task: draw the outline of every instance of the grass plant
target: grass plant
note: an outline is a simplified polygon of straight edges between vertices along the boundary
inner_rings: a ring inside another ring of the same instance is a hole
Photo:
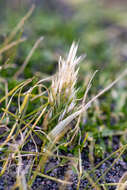
[[[89,180],[86,189],[90,187],[97,190],[103,189],[107,189],[108,186],[117,186],[117,190],[125,189],[127,175],[125,173],[118,183],[110,184],[106,183],[101,184],[101,180],[107,173],[127,149],[127,145],[123,143],[120,148],[105,159],[96,166],[94,166],[94,157],[95,141],[94,136],[96,133],[89,131],[89,124],[83,124],[83,120],[87,121],[90,109],[92,113],[94,121],[98,122],[95,126],[99,123],[101,127],[105,129],[101,122],[103,119],[97,114],[102,112],[100,105],[99,98],[108,92],[115,85],[120,83],[127,74],[127,68],[115,79],[104,88],[100,90],[96,89],[96,94],[89,97],[89,93],[92,92],[93,84],[97,76],[97,70],[88,78],[85,87],[82,91],[82,84],[79,86],[79,77],[81,62],[84,62],[85,55],[77,56],[77,52],[79,44],[73,42],[69,51],[68,55],[64,58],[60,56],[58,63],[58,68],[55,75],[44,77],[44,78],[33,76],[20,82],[19,78],[27,67],[30,60],[35,52],[35,50],[43,39],[41,36],[36,42],[23,63],[12,77],[15,83],[11,89],[8,78],[4,78],[4,71],[2,76],[0,79],[0,88],[3,89],[0,98],[0,132],[0,150],[1,154],[0,159],[1,166],[0,177],[6,174],[8,168],[10,168],[13,164],[16,168],[16,179],[12,189],[28,190],[31,189],[37,177],[38,176],[52,180],[60,184],[58,189],[66,189],[68,185],[72,185],[70,174],[70,171],[74,170],[78,177],[77,184],[77,190],[80,189],[81,180],[85,179]],[[6,66],[10,60],[13,61],[14,57],[10,55],[9,51],[15,51],[19,44],[26,40],[16,33],[22,33],[24,23],[29,17],[33,11],[34,5],[22,20],[18,24],[6,39],[0,49],[0,56],[3,57],[5,56],[7,60],[0,68],[1,72],[8,69]],[[60,161],[61,166],[63,161],[68,168],[63,179],[58,179],[55,177],[48,175],[48,171],[46,169],[47,163],[49,163],[51,157],[56,158]],[[88,142],[90,155],[89,157],[93,168],[89,171],[85,171],[82,166],[82,152]],[[95,172],[95,170],[111,157],[115,157],[115,158],[111,166],[98,179]],[[61,154],[62,151],[69,152],[71,147],[72,148],[71,152],[71,156]],[[104,110],[108,115],[110,112],[104,103]],[[102,140],[109,133],[110,129],[108,129],[107,134],[102,132]],[[112,134],[122,134],[126,131],[121,131],[115,132]],[[118,108],[124,104],[120,102]],[[124,126],[126,123],[123,118]],[[41,143],[38,145],[38,140]],[[109,94],[114,92],[110,91]],[[98,132],[100,135],[101,131]]]

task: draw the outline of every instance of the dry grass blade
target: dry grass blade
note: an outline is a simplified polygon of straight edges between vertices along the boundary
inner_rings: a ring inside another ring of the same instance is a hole
[[[21,83],[8,92],[9,93],[0,99],[0,103],[2,103],[5,99],[6,101],[6,98],[10,96],[14,93],[17,91],[15,90],[17,90],[24,86],[25,85],[26,85],[32,81],[34,79],[33,78],[26,80],[26,81]]]
[[[4,44],[5,47],[13,38],[14,38],[16,34],[23,26],[25,22],[31,15],[35,7],[35,5],[32,5],[30,9],[27,13],[21,20],[18,24],[13,30],[9,36],[6,40]]]
[[[5,100],[7,100],[5,99],[9,97],[7,96],[11,96],[11,97],[6,107],[6,109],[5,109],[3,114],[0,120],[0,125],[4,119],[6,115],[8,110],[13,98],[18,91],[19,90],[25,86],[33,80],[34,79],[28,79],[28,80],[18,85],[14,88],[5,96],[0,100],[0,103]]]
[[[87,172],[85,172],[86,176],[86,177],[90,183],[92,187],[96,190],[102,190],[100,188],[93,180]]]
[[[11,44],[7,44],[7,45],[0,49],[0,54],[1,54],[5,52],[13,47],[18,45],[18,44],[23,42],[27,39],[26,38],[23,38],[19,39],[10,43]]]
[[[122,149],[120,153],[117,157],[113,162],[106,170],[101,176],[101,177],[98,178],[95,183],[97,184],[108,172],[115,164],[124,152],[125,152],[126,148],[126,146],[123,150]]]
[[[19,190],[27,190],[27,184],[25,176],[25,170],[23,170],[22,166],[23,166],[21,154],[20,156],[20,152],[19,154],[18,164],[17,173],[17,185],[19,188]]]
[[[44,114],[46,110],[47,106],[44,108],[43,109],[38,117],[32,126],[31,129],[27,134],[24,139],[25,142],[29,136],[31,132],[35,127],[39,121],[40,119]]]
[[[78,181],[76,190],[79,190],[80,186],[81,179],[82,175],[82,163],[81,154],[80,147],[78,151],[79,153],[79,161],[78,165],[79,169],[78,176]]]
[[[7,96],[8,92],[8,84],[7,80],[6,80],[2,78],[0,78],[0,81],[4,83],[5,87],[5,96]],[[6,120],[6,125],[8,125],[9,120],[8,115],[7,113],[6,116],[7,119]],[[7,108],[8,100],[8,96],[5,100],[5,105]]]
[[[2,169],[0,173],[0,177],[4,174],[7,168],[9,161],[9,156],[3,164]]]
[[[0,148],[1,148],[9,142],[12,137],[13,134],[18,124],[17,120],[14,125],[12,127],[12,129],[11,129],[9,134],[5,140],[0,146]]]
[[[115,79],[117,80],[115,80],[105,88],[99,93],[95,96],[85,105],[83,109],[86,109],[84,108],[88,109],[91,104],[92,103],[98,98],[102,95],[109,90],[119,81],[124,77],[127,75],[127,69],[122,73],[120,74],[118,78]]]
[[[55,178],[56,177],[52,177],[41,173],[38,173],[39,176],[44,177],[51,180],[56,181],[56,182],[68,185],[71,185],[72,183],[68,181],[63,180]]]
[[[40,37],[35,43],[33,47],[30,52],[26,58],[26,59],[23,64],[15,74],[14,76],[15,80],[24,70],[28,63],[34,52],[40,43],[43,39],[43,37]]]
[[[116,190],[126,190],[127,188],[127,172],[125,172],[119,181],[119,182],[117,186]]]
[[[69,146],[67,145],[71,144],[75,137],[78,133],[80,128],[79,127],[80,121],[83,113],[81,112],[79,115],[76,125],[74,129],[75,131],[71,139],[68,143],[65,144],[65,146]],[[86,102],[87,95],[90,89],[92,81],[94,77],[97,72],[98,71],[95,71],[90,80],[86,89],[82,102],[82,109],[85,104],[85,100]]]

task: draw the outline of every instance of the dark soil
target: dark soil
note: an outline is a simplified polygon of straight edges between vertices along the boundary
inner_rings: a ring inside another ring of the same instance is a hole
[[[101,176],[102,178],[99,180],[98,184],[107,183],[117,183],[125,172],[127,171],[127,164],[126,160],[127,154],[125,153],[118,159],[116,161],[114,165],[112,167],[113,161],[118,157],[118,153],[115,158],[114,156],[110,158],[104,162],[96,169],[94,173],[91,172],[92,168],[96,166],[99,163],[105,158],[106,158],[111,154],[107,153],[106,152],[103,159],[95,157],[94,165],[93,167],[88,158],[88,147],[85,147],[83,151],[82,152],[82,164],[84,171],[89,172],[90,177],[92,178],[94,182],[98,182],[97,181]],[[62,166],[55,167],[60,164],[60,161],[56,159],[52,158],[51,158],[47,164],[46,166],[45,173],[46,174],[53,177],[64,180],[66,173],[69,172],[70,180],[72,183],[72,185],[69,185],[64,189],[69,190],[76,190],[78,179],[77,174],[72,170],[70,168],[67,163]],[[14,184],[16,179],[16,166],[15,164],[11,164],[11,165],[6,172],[0,179],[0,190],[11,190],[11,188]],[[43,190],[41,189],[48,190],[56,190],[63,186],[51,180],[38,176],[35,181],[31,189],[34,190]],[[95,189],[90,185],[90,184],[87,178],[83,177],[85,178],[81,180],[80,186],[80,190],[88,189],[93,190]],[[113,151],[117,151],[115,150],[118,149],[119,141],[119,137],[114,137],[113,140]],[[117,186],[108,186],[108,190],[115,190]],[[23,159],[24,166],[30,163],[27,159]],[[31,149],[33,150],[31,151],[35,151],[33,147],[32,149],[32,144],[33,143],[29,142],[29,147],[26,148]],[[107,169],[109,169],[109,171],[103,177],[102,176]],[[0,164],[0,169],[1,171],[2,167]],[[71,156],[71,154],[68,155]],[[107,138],[105,141],[106,142]]]

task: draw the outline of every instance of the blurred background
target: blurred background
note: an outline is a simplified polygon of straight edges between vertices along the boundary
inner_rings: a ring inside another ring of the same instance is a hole
[[[39,46],[31,58],[20,78],[21,79],[32,77],[33,75],[37,75],[40,77],[44,74],[51,74],[55,72],[57,65],[58,57],[67,53],[72,42],[75,41],[79,42],[79,54],[87,53],[87,56],[83,63],[81,63],[81,78],[94,71],[98,69],[102,75],[98,74],[100,85],[108,82],[114,78],[121,71],[125,69],[127,60],[127,0],[69,0],[71,1],[63,0],[50,0],[46,1],[42,0],[0,0],[0,39],[1,47],[7,37],[14,29],[21,19],[26,15],[33,3],[36,6],[32,14],[25,22],[23,26],[15,37],[15,40],[22,36],[27,38],[27,41],[22,43],[15,48],[12,49],[1,57],[0,64],[4,63],[8,56],[10,56],[10,60],[9,64],[13,64],[14,67],[12,67],[0,74],[9,77],[13,76],[22,64],[36,41],[40,36],[44,36],[44,40]]]

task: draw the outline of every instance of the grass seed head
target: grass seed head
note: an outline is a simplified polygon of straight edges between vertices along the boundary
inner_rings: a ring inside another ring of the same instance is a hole
[[[77,58],[76,55],[78,47],[78,45],[74,42],[73,42],[68,55],[66,59],[64,59],[60,57],[58,65],[58,71],[54,77],[53,77],[51,86],[50,95],[49,101],[54,105],[58,107],[66,101],[66,105],[64,110],[63,113],[66,112],[66,113],[72,110],[73,110],[74,107],[76,103],[76,92],[75,85],[77,80],[78,68],[76,68],[77,64],[81,61],[82,57],[83,56],[81,56]],[[63,115],[65,115],[64,113]]]

